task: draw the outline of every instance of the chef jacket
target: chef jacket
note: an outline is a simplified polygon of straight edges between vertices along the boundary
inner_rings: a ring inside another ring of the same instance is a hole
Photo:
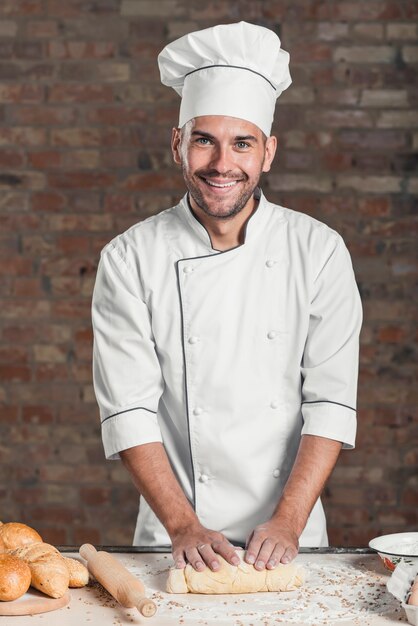
[[[356,400],[358,365],[358,341],[362,312],[350,256],[340,235],[312,217],[269,203],[258,189],[259,206],[247,222],[244,244],[223,252],[213,248],[207,231],[192,213],[186,194],[178,205],[138,223],[111,241],[102,251],[94,290],[92,312],[94,335],[93,371],[95,392],[100,409],[103,445],[107,459],[117,459],[122,450],[150,442],[162,442],[176,477],[203,526],[221,532],[232,542],[244,543],[256,525],[270,519],[291,471],[302,435],[309,434],[341,441],[345,449],[354,447],[356,427]],[[134,545],[170,545],[169,536],[145,500],[141,498],[134,540]],[[300,539],[300,546],[327,545],[326,523],[321,501],[317,500]]]

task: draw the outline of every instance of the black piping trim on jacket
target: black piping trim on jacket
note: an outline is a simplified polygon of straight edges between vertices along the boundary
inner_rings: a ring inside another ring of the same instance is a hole
[[[101,425],[102,424],[109,419],[110,419],[118,415],[128,412],[136,410],[143,410],[147,411],[156,415],[156,412],[151,410],[144,407],[135,407],[133,408],[124,410],[111,415],[105,418],[101,421]]]
[[[239,244],[227,250],[221,251],[214,248],[212,242],[210,235],[205,226],[198,220],[193,211],[190,201],[189,196],[188,192],[186,197],[188,206],[191,216],[196,222],[202,226],[206,232],[208,236],[211,245],[211,249],[215,251],[216,253],[221,254],[232,251],[242,246],[244,244]],[[259,203],[261,196],[261,189],[258,185],[254,191],[253,198]],[[247,227],[249,222],[253,216],[253,213],[249,218],[245,224],[244,229],[244,243],[247,235]],[[199,257],[191,257],[197,259],[210,257],[216,255],[206,255]],[[185,259],[179,259],[182,260],[191,260],[191,258],[187,258]]]
[[[253,73],[261,77],[270,84],[274,91],[278,91],[270,80],[260,73],[254,70],[247,67],[231,65],[217,64],[212,65],[206,66],[195,69],[185,74],[185,78],[190,75],[199,71],[216,67],[221,67],[228,68],[245,70]]]
[[[356,412],[356,409],[347,405],[341,403],[325,400],[320,400],[316,401],[312,401],[302,402],[302,405],[305,404],[325,403],[329,403],[337,405],[342,406]]]
[[[186,411],[187,423],[189,438],[189,448],[192,472],[192,496],[193,500],[192,504],[195,511],[196,509],[196,488],[195,481],[196,483],[195,473],[191,443],[191,434],[189,410],[187,378],[187,372],[184,337],[184,325],[183,306],[179,273],[179,260],[176,263],[176,270],[180,303],[181,321],[182,329],[181,336],[183,356],[183,362],[185,378],[185,389]]]

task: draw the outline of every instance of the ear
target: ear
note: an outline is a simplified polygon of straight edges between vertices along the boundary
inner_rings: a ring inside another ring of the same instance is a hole
[[[181,134],[181,128],[172,128],[171,146],[173,159],[176,164],[181,164],[180,148]]]
[[[277,139],[275,136],[271,136],[266,139],[265,150],[265,154],[262,172],[268,172],[270,169],[276,152],[277,146]]]

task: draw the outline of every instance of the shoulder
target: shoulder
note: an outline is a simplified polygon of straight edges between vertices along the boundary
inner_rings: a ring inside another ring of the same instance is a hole
[[[155,249],[155,245],[161,245],[165,240],[165,235],[171,224],[178,221],[178,204],[133,225],[122,233],[116,236],[104,246],[101,252],[101,256],[111,255],[125,262],[128,267],[136,265],[135,260],[142,254],[146,254]]]
[[[334,249],[339,246],[345,247],[343,239],[338,232],[323,222],[307,214],[293,210],[283,206],[270,203],[273,208],[273,215],[279,220],[286,223],[288,236],[290,242],[297,243],[303,250],[308,251],[326,252],[327,250]]]

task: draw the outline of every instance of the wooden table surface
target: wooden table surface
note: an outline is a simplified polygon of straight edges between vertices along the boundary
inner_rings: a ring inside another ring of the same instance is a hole
[[[147,624],[154,626],[188,625],[193,626],[246,626],[287,624],[291,626],[311,625],[317,626],[341,624],[341,626],[387,626],[408,622],[399,602],[386,589],[386,582],[390,574],[385,568],[377,555],[366,550],[331,549],[327,550],[302,550],[296,559],[307,568],[308,577],[302,589],[294,592],[206,596],[194,594],[174,595],[165,593],[165,584],[169,567],[173,564],[170,552],[148,552],[107,547],[134,575],[140,577],[146,587],[148,594],[157,604],[157,614],[152,618],[144,618],[134,609],[126,609],[117,604],[97,582],[92,580],[86,588],[71,590],[71,601],[69,606],[53,612],[31,616],[0,617],[0,626],[118,626]],[[62,549],[66,556],[77,557],[77,553]]]

